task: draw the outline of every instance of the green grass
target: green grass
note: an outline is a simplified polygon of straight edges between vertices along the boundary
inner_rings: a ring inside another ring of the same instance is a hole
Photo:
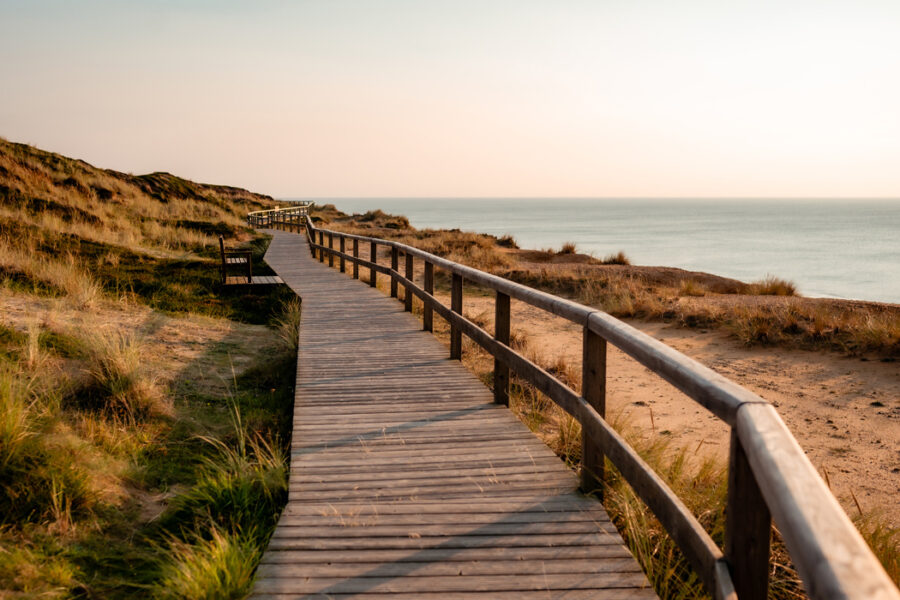
[[[0,340],[0,590],[25,596],[102,598],[169,597],[223,598],[242,597],[286,497],[287,457],[296,359],[290,337],[277,356],[260,357],[260,363],[235,377],[226,396],[174,390],[155,385],[143,370],[140,341],[126,335],[79,331],[63,333],[43,327],[30,334],[2,324]],[[165,292],[179,277],[210,270],[210,263],[197,263],[179,274],[166,270],[172,263],[125,255],[115,266],[115,277],[141,280],[143,287],[127,300],[175,314],[240,315],[242,320],[288,330],[298,325],[299,305],[282,285],[223,291],[213,276],[201,277],[198,286],[206,294],[174,296]],[[139,517],[140,503],[128,497],[114,503],[96,493],[97,465],[126,461],[120,484],[148,494],[173,494],[163,515],[147,524]],[[74,373],[56,373],[55,384],[29,370],[27,358],[36,352],[82,366]],[[266,240],[254,244],[258,258],[264,251]],[[217,352],[222,342],[211,342],[206,352]],[[87,438],[81,429],[89,425],[94,433]],[[97,279],[110,281],[101,268]]]
[[[162,563],[160,569],[160,579],[152,588],[155,597],[161,600],[222,600],[243,598],[251,589],[254,567],[261,554],[261,548],[246,536],[221,530],[213,525],[209,527],[209,536],[196,536],[192,539],[182,540],[174,537],[169,540],[167,550],[172,559]]]

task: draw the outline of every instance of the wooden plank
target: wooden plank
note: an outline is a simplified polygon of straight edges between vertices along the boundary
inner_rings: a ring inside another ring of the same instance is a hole
[[[321,564],[316,567],[316,577],[334,578],[363,577],[374,570],[381,577],[400,577],[410,575],[419,577],[488,575],[504,574],[509,575],[531,575],[535,573],[561,574],[620,573],[636,572],[639,568],[631,556],[601,560],[591,559],[528,560],[497,560],[438,562],[434,561],[412,562],[388,562],[376,568],[370,563],[341,562],[336,564]],[[277,579],[292,578],[305,575],[305,567],[286,569],[277,563],[261,564],[256,577]]]
[[[549,535],[562,534],[595,534],[599,531],[615,533],[615,527],[608,521],[543,521],[532,523],[491,523],[481,524],[459,523],[441,523],[393,525],[367,525],[355,527],[340,523],[334,524],[320,524],[316,526],[300,526],[281,523],[273,534],[273,538],[400,538],[412,537],[418,538],[444,538],[461,536]]]
[[[426,522],[430,525],[448,523],[473,525],[495,523],[501,520],[506,524],[547,522],[558,523],[565,523],[582,521],[594,523],[609,522],[608,514],[601,510],[595,511],[565,511],[560,514],[545,511],[523,512],[433,513]],[[338,525],[348,527],[382,525],[421,525],[423,522],[421,514],[371,514],[365,515],[317,515],[315,522],[321,525]],[[286,526],[303,526],[310,523],[309,515],[286,514],[281,517],[279,524]]]
[[[619,588],[632,588],[642,586],[646,580],[643,573],[626,572],[622,573],[558,574],[504,575],[483,576],[473,575],[463,577],[457,576],[410,577],[399,578],[395,576],[354,578],[301,577],[288,579],[263,579],[257,582],[256,589],[263,593],[283,592],[304,593],[316,593],[324,590],[328,593],[352,593],[369,592],[392,593],[447,592],[489,592],[495,590],[555,590]]]
[[[519,547],[461,548],[439,547],[415,550],[405,550],[401,549],[389,550],[382,549],[374,550],[282,550],[269,552],[261,559],[261,564],[308,564],[313,565],[325,563],[346,564],[367,564],[417,562],[446,562],[491,561],[520,561],[599,560],[632,557],[625,545],[582,545],[577,546],[542,547],[526,546]]]
[[[622,545],[621,537],[605,532],[590,533],[529,535],[519,536],[512,535],[496,536],[472,536],[460,535],[444,538],[418,537],[362,538],[364,539],[335,537],[321,538],[292,538],[272,537],[268,548],[275,550],[372,550],[425,549],[438,547],[445,548],[496,548],[541,547],[554,548],[562,546],[573,546]]]
[[[622,589],[611,588],[598,590],[553,590],[552,595],[546,590],[535,591],[447,592],[385,593],[358,593],[346,594],[324,593],[276,593],[254,594],[253,597],[263,600],[341,600],[349,599],[358,600],[546,600],[550,598],[560,600],[642,600],[656,597],[652,590],[627,588]]]

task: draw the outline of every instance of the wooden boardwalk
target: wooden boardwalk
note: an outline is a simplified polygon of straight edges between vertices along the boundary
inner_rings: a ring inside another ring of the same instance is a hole
[[[420,598],[425,599],[484,598],[525,600],[533,598],[655,598],[646,579],[599,503],[578,493],[576,476],[506,408],[494,404],[491,392],[458,362],[447,359],[447,348],[421,329],[421,324],[395,300],[311,258],[304,236],[276,231],[265,260],[303,299],[291,460],[289,501],[260,566],[252,598]]]

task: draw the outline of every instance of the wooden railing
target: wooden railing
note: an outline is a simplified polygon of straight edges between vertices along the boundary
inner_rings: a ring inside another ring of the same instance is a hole
[[[369,269],[369,286],[376,286],[378,273],[389,276],[391,297],[398,297],[398,286],[404,286],[404,309],[411,312],[413,295],[422,301],[424,330],[432,331],[434,312],[450,323],[450,357],[461,359],[463,333],[494,357],[494,401],[507,405],[510,371],[548,396],[581,424],[583,449],[581,484],[584,492],[602,494],[604,458],[609,459],[654,514],[691,563],[715,599],[761,600],[767,597],[771,527],[773,518],[811,599],[900,600],[900,594],[770,403],[651,337],[601,311],[445,259],[401,243],[316,228],[308,219],[305,227],[312,255],[334,267],[335,258],[342,273],[350,262],[354,279],[360,277],[359,266]],[[605,420],[607,345],[612,343],[720,418],[731,427],[724,551],[718,547],[683,502]],[[538,365],[516,352],[510,345],[510,300],[514,298],[583,327],[583,378],[581,396]],[[495,291],[495,330],[493,335],[462,315],[464,281]],[[451,304],[448,308],[434,297],[434,268],[442,269],[451,276]],[[414,282],[414,262],[417,258],[424,262],[422,287]],[[378,247],[390,248],[391,265],[378,264]],[[360,258],[360,244],[369,245],[369,260]]]
[[[276,221],[281,224],[292,224],[301,225],[308,214],[309,208],[315,203],[312,201],[297,201],[294,206],[283,208],[279,208],[250,212],[247,216],[247,222],[252,227],[268,227],[273,225]]]

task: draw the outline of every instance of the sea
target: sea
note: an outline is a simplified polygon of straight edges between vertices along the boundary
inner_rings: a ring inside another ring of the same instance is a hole
[[[497,235],[512,235],[521,248],[558,248],[565,242],[575,242],[578,251],[602,257],[622,250],[635,265],[678,267],[753,282],[771,275],[792,281],[802,295],[900,303],[900,200],[832,199],[675,199],[451,198],[355,198],[315,200],[320,203],[332,203],[345,212],[360,213],[375,209],[406,216],[416,228],[453,228]]]

